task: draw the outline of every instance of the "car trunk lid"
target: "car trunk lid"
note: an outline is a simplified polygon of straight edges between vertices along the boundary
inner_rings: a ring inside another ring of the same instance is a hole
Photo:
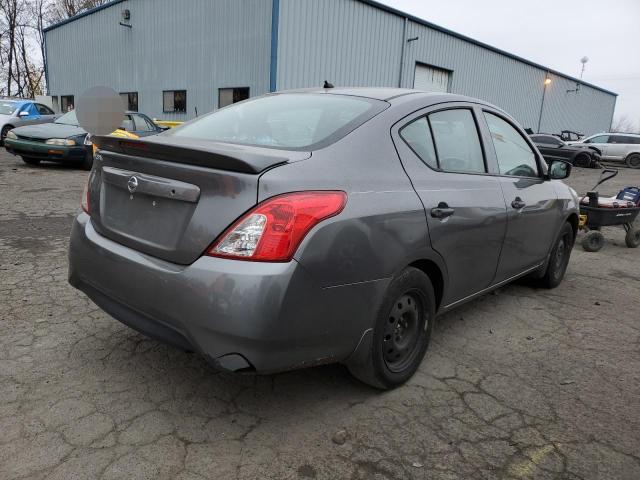
[[[189,264],[199,258],[210,244],[241,215],[257,203],[258,181],[261,173],[278,165],[309,157],[309,152],[295,152],[188,139],[152,137],[143,141],[108,137],[94,137],[94,142],[99,149],[91,183],[90,211],[94,228],[104,236],[141,252],[178,264]]]

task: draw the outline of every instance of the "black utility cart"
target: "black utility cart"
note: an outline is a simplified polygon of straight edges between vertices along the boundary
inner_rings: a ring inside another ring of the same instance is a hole
[[[628,248],[637,248],[640,244],[640,228],[633,226],[640,209],[637,201],[627,200],[622,190],[617,198],[601,198],[596,190],[599,185],[612,178],[618,174],[618,170],[604,169],[597,184],[580,201],[580,229],[587,231],[582,241],[582,246],[584,250],[591,252],[599,251],[604,246],[604,237],[601,231],[601,227],[622,225],[626,231],[625,242]]]

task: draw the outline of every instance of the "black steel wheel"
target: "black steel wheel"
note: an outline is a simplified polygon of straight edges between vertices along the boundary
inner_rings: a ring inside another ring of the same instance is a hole
[[[584,236],[582,240],[581,244],[584,250],[588,252],[596,252],[600,250],[604,245],[604,236],[600,231],[596,230],[589,230]]]
[[[435,317],[435,297],[433,287],[428,276],[420,270],[410,267],[402,271],[390,284],[380,306],[373,331],[363,356],[356,361],[347,362],[347,366],[354,376],[365,383],[380,389],[391,389],[407,381],[416,371],[426,353]]]
[[[541,285],[546,288],[556,288],[562,281],[566,272],[574,242],[574,232],[572,227],[569,223],[565,223],[561,230],[554,246],[551,252],[545,272],[540,279]]]
[[[421,294],[415,290],[401,295],[394,304],[390,313],[382,341],[383,359],[391,372],[402,372],[411,361],[416,352],[421,329],[426,321],[424,317],[424,307]]]
[[[625,238],[625,242],[628,248],[637,248],[640,244],[640,229],[634,228],[632,224],[628,229]]]
[[[628,167],[633,168],[640,168],[640,154],[634,153],[635,154],[630,154],[626,159],[626,163]]]

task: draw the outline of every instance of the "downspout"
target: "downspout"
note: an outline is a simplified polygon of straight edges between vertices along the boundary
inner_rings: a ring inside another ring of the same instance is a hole
[[[402,88],[403,73],[404,67],[404,58],[406,39],[408,20],[407,16],[404,19],[403,32],[401,49],[400,62],[400,66],[398,82],[398,88]]]
[[[274,93],[277,89],[277,74],[278,52],[279,19],[280,7],[280,0],[272,0],[272,11],[271,34],[271,46],[270,69],[269,91]]]
[[[47,37],[46,32],[43,32],[44,38],[44,56],[43,60],[44,66],[44,71],[46,86],[46,95],[50,97],[50,88],[48,72],[48,64],[47,59],[48,55],[47,50]]]

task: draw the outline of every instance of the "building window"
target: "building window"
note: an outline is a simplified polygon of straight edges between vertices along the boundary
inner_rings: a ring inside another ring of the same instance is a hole
[[[218,108],[222,108],[235,103],[245,100],[249,98],[250,91],[249,87],[240,87],[236,88],[223,88],[219,89]]]
[[[163,91],[163,113],[186,113],[187,98],[187,94],[186,90],[173,90],[169,91]]]
[[[74,109],[74,96],[72,95],[69,95],[65,96],[60,96],[60,104],[61,112],[65,113]]]
[[[138,112],[138,92],[124,92],[119,94],[123,102],[125,110],[129,111],[133,111]]]

